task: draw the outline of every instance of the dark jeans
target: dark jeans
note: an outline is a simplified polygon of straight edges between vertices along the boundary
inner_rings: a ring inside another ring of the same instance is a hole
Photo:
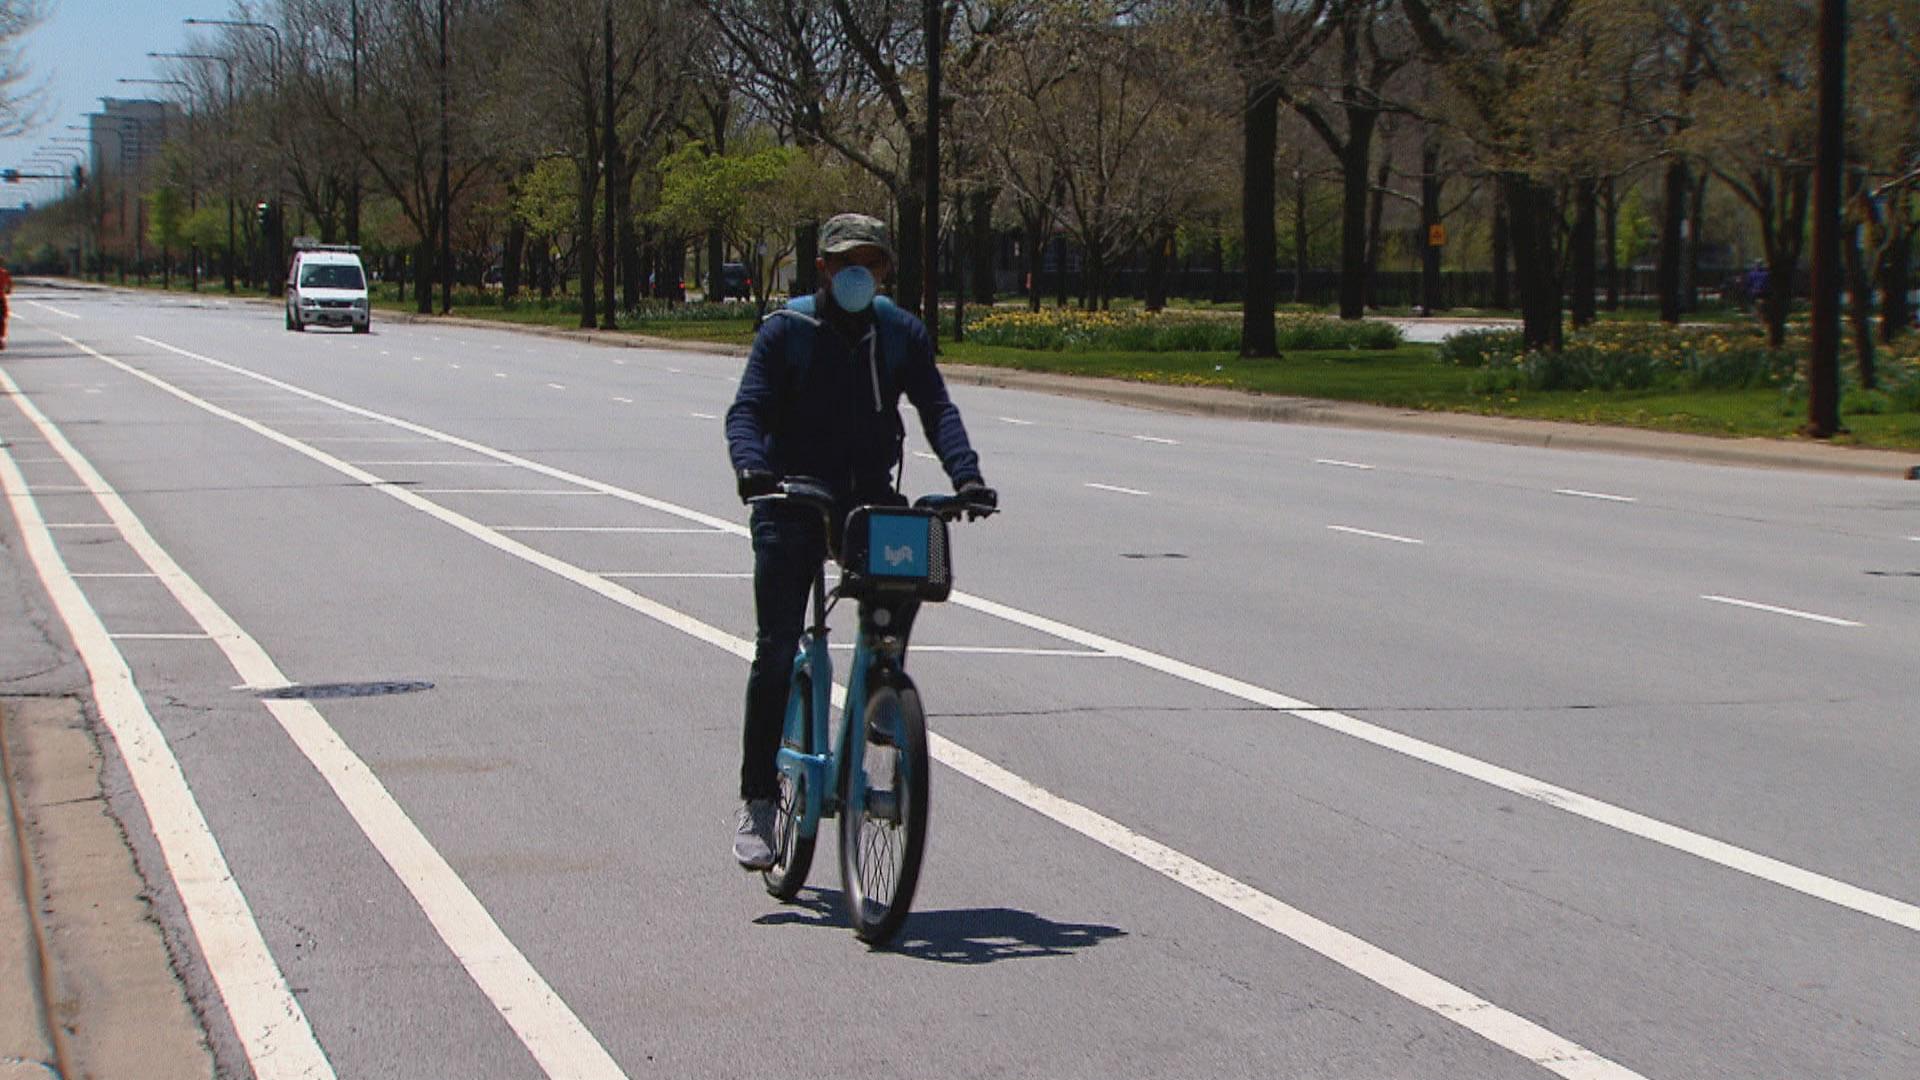
[[[778,797],[777,755],[794,658],[807,613],[809,590],[815,574],[819,574],[826,551],[825,524],[813,512],[757,505],[750,518],[754,565],[756,626],[755,653],[747,680],[740,787],[742,800]]]

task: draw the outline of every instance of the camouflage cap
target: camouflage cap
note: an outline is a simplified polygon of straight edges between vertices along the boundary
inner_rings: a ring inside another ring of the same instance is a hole
[[[857,213],[843,213],[828,219],[822,226],[819,233],[819,249],[822,255],[840,254],[862,246],[876,246],[883,250],[891,262],[895,258],[886,224],[877,218]]]

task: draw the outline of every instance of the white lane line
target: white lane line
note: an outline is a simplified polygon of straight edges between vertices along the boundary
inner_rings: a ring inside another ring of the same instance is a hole
[[[633,399],[621,396],[613,396],[611,400],[619,403],[628,404],[634,403]]]
[[[610,579],[727,579],[748,580],[752,579],[752,574],[743,572],[635,572],[595,571],[594,576]]]
[[[460,370],[463,366],[458,363],[450,362],[446,365],[449,369]]]
[[[1366,942],[1287,905],[1273,897],[1034,785],[947,739],[934,735],[929,742],[936,759],[975,780],[1063,823],[1078,822],[1077,829],[1218,904],[1245,915],[1410,1002],[1419,1005],[1568,1080],[1645,1080],[1635,1073]],[[402,488],[375,484],[376,489],[499,550],[530,563],[674,629],[748,660],[752,655],[752,643],[513,540]],[[378,478],[264,425],[215,406],[199,406],[351,477],[373,485]],[[199,403],[156,377],[98,353],[92,354],[189,402]],[[499,1011],[520,1031],[527,1018],[503,1004]],[[536,1042],[523,1033],[523,1040],[547,1066]],[[239,672],[250,685],[262,685],[249,670]],[[590,1033],[579,1026],[579,1036],[598,1051]],[[843,703],[846,687],[836,683],[833,697]],[[358,778],[377,783],[362,762]],[[524,962],[503,935],[499,945]],[[421,837],[424,853],[445,865]],[[739,535],[745,528],[731,522],[725,531]],[[476,916],[493,923],[475,900]],[[489,973],[468,968],[478,983]],[[589,1075],[577,1065],[566,1076]],[[270,676],[284,679],[275,668]]]
[[[459,467],[492,468],[512,467],[505,463],[493,461],[453,460],[387,460],[369,461],[363,460],[352,463],[364,467]]]
[[[723,531],[709,528],[629,526],[557,526],[535,525],[490,525],[485,527],[501,533],[601,533],[671,535],[675,534],[696,535],[720,535]]]
[[[940,653],[974,655],[995,655],[1074,658],[1114,658],[1112,654],[1091,650],[1082,650],[1050,648],[981,646],[922,644],[917,643],[910,646],[912,653]],[[850,651],[856,647],[851,643],[835,643],[828,646],[833,650]]]
[[[1342,525],[1327,525],[1328,530],[1411,545],[1421,545],[1425,541],[1418,539]]]
[[[1010,606],[956,591],[949,602],[1089,648],[1116,653],[1143,667],[1259,705],[1407,757],[1826,902],[1920,933],[1920,907],[1712,838],[1554,784],[1207,669]],[[143,336],[143,342],[388,425],[430,437],[464,450],[487,455],[529,470],[742,537],[750,535],[744,525],[502,451],[408,421],[378,413],[224,362]],[[166,385],[141,371],[134,373],[159,385]],[[751,660],[751,648],[740,654]]]
[[[1151,443],[1165,445],[1180,445],[1179,441],[1171,438],[1159,437],[1136,434],[1130,437],[1134,440]]]
[[[1099,483],[1089,482],[1084,484],[1087,488],[1133,496],[1148,496],[1150,492],[1130,488]]]
[[[66,318],[76,320],[80,319],[79,315],[72,313],[50,304],[35,300],[27,300],[26,302],[36,307]]]
[[[936,454],[924,451],[915,451],[913,455],[917,458],[933,461],[939,460]]]
[[[1001,422],[1012,425],[1021,426],[1032,426],[1036,423],[1034,421],[1010,417],[1003,416],[998,418]]]
[[[708,420],[713,420],[718,419],[718,415],[701,412],[693,412],[689,414],[693,418]]]
[[[1372,471],[1375,467],[1369,464],[1355,462],[1337,459],[1317,458],[1313,460],[1315,464],[1365,471]]]
[[[508,373],[504,372],[495,372],[493,377],[501,379],[509,378]]]
[[[574,489],[528,489],[506,488],[415,488],[416,493],[425,495],[493,495],[528,496],[599,496],[597,492]]]
[[[597,1040],[500,928],[483,905],[409,817],[363,759],[359,758],[309,701],[266,698],[263,703],[327,783],[418,904],[456,958],[549,1076],[595,1080],[625,1080],[625,1075]],[[183,607],[210,633],[246,686],[263,689],[292,685],[269,655],[178,566],[116,495],[101,495],[101,501],[146,563],[159,574]],[[201,401],[158,378],[70,339],[70,344],[205,411],[235,423],[445,521],[472,524],[401,488],[379,484],[379,477],[237,413]],[[222,990],[230,1010],[243,1009],[267,1039],[292,1037],[293,1024],[311,1043],[312,1033],[275,968],[282,1001],[262,992],[244,995],[237,1007],[234,994]],[[283,1063],[267,1041],[261,1055],[249,1054],[260,1077],[333,1077],[316,1043],[311,1050],[318,1063],[303,1065],[289,1050]],[[77,452],[62,446],[70,465],[99,491],[113,490]],[[221,862],[215,880],[232,884],[232,875]],[[262,1024],[252,1014],[271,1011]],[[139,699],[128,674],[127,689]],[[529,549],[523,557],[544,558]],[[259,936],[248,911],[247,924]],[[502,537],[497,543],[521,547]]]
[[[566,385],[550,382],[545,385],[552,389],[565,391]]]
[[[1556,1075],[1574,1080],[1629,1080],[1641,1075],[1390,953],[1170,847],[1142,835],[1090,809],[1056,795],[932,731],[928,741],[934,757],[986,787],[1307,948],[1404,999],[1421,1006]]]
[[[1621,503],[1636,503],[1639,499],[1632,497],[1574,489],[1554,489],[1555,494]]]
[[[1718,595],[1701,595],[1701,599],[1719,603],[1802,619],[1842,627],[1860,627],[1865,625],[1859,622],[1746,600]]]
[[[111,732],[126,765],[211,976],[227,1008],[236,1035],[256,1075],[265,1080],[326,1080],[335,1076],[317,1042],[306,1017],[266,945],[245,895],[241,892],[178,763],[135,684],[129,666],[67,568],[13,460],[0,449],[0,480],[18,521],[23,544],[87,668],[101,721]],[[79,458],[1,368],[0,381],[23,413],[46,433],[69,463]],[[88,478],[102,492],[112,491],[95,475]]]
[[[118,640],[208,640],[210,635],[204,632],[194,633],[166,632],[115,632],[108,634],[112,638]]]

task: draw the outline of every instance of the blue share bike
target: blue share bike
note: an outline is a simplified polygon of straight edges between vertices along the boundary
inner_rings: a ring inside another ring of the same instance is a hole
[[[900,930],[912,904],[926,839],[930,766],[925,718],[918,691],[905,670],[908,637],[920,603],[945,601],[952,587],[946,524],[993,512],[957,496],[928,495],[907,506],[861,506],[848,515],[839,558],[842,575],[829,593],[824,564],[812,582],[812,623],[803,630],[792,675],[778,761],[780,792],[775,827],[775,865],[762,873],[767,891],[784,902],[795,899],[806,882],[822,818],[838,817],[840,865],[846,909],[857,937],[870,944],[885,944]],[[840,725],[829,724],[833,666],[829,651],[827,614],[840,598],[858,603],[858,628]],[[793,477],[780,483],[778,493],[760,499],[816,509],[830,526],[833,496],[819,483]]]

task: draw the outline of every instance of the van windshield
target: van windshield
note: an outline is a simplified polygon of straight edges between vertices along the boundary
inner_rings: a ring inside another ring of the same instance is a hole
[[[344,264],[310,264],[302,267],[299,284],[303,288],[346,289],[357,290],[366,288],[360,266]]]

